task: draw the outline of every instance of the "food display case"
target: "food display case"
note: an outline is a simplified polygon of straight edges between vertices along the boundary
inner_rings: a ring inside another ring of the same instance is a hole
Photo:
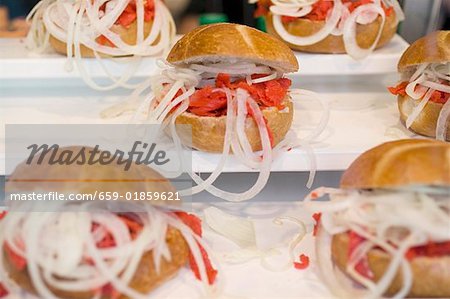
[[[384,47],[375,50],[363,59],[355,59],[347,54],[333,54],[293,52],[300,69],[285,75],[291,82],[290,91],[293,103],[293,119],[289,134],[298,139],[298,143],[274,156],[270,168],[270,176],[264,188],[253,198],[240,202],[228,202],[206,191],[190,196],[189,203],[185,208],[202,219],[203,235],[202,255],[207,247],[218,276],[216,284],[211,288],[194,278],[188,267],[182,268],[170,279],[147,295],[139,294],[138,298],[345,298],[329,281],[330,273],[324,273],[323,261],[329,259],[329,252],[317,248],[316,227],[319,221],[302,201],[323,191],[320,187],[339,188],[343,174],[360,155],[383,143],[405,139],[430,139],[407,129],[400,119],[397,99],[387,90],[402,80],[397,67],[399,60],[410,45],[407,29],[401,28]],[[12,140],[14,136],[6,136],[13,125],[102,125],[129,124],[135,122],[134,113],[116,113],[117,110],[142,109],[132,98],[133,90],[144,84],[151,85],[149,78],[162,72],[167,51],[156,57],[140,57],[137,66],[129,66],[137,61],[130,56],[111,59],[85,58],[75,62],[51,49],[38,53],[28,50],[26,38],[0,38],[0,120],[2,128],[0,138],[0,173],[6,184],[17,169],[7,165],[12,158],[7,139]],[[213,186],[232,192],[243,192],[253,185],[262,171],[244,164],[237,155],[230,154]],[[223,158],[221,154],[183,148],[191,159],[190,171],[207,180],[209,174],[215,173]],[[106,90],[96,90],[86,84],[84,73],[99,86],[110,83],[131,70],[128,89],[122,87]],[[40,298],[23,289],[9,289],[11,283],[5,283],[8,287],[5,298]],[[362,288],[343,276],[337,280],[355,291],[354,296],[363,298]],[[113,298],[120,297],[121,291],[100,293],[100,297]],[[440,220],[450,225],[447,209]],[[439,190],[448,199],[448,183]],[[3,211],[9,209],[0,205],[0,233]],[[183,41],[183,36],[177,35],[172,42]],[[280,0],[275,3],[309,2]],[[436,7],[432,5],[428,10],[436,12]],[[36,288],[41,296],[44,288]],[[116,284],[107,279],[109,287]],[[5,265],[0,265],[0,270],[6,271]],[[403,3],[408,11],[413,8]],[[315,138],[307,140],[310,133]],[[175,113],[176,105],[169,113]],[[0,299],[3,292],[0,283]],[[430,25],[427,33],[433,31]]]

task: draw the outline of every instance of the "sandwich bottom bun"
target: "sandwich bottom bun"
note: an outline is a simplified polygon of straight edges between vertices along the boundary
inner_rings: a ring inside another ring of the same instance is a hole
[[[450,297],[450,256],[444,256],[440,257],[416,257],[410,263],[411,268],[413,275],[413,284],[407,297],[429,297],[427,298],[443,297],[447,298]],[[346,232],[333,236],[332,245],[332,257],[336,265],[341,271],[346,272],[346,267],[348,263],[349,236]],[[378,249],[373,249],[368,252],[368,266],[373,273],[375,281],[380,281],[389,265],[391,259],[388,254]],[[396,274],[395,278],[387,290],[386,295],[393,295],[401,289],[402,285],[402,279],[401,270]]]
[[[342,35],[340,36],[335,36],[330,34],[324,39],[314,44],[305,46],[301,46],[289,43],[288,44],[292,49],[300,51],[315,53],[346,53],[346,51]],[[325,25],[325,21],[313,21],[300,18],[295,21],[284,25],[285,29],[292,35],[302,37],[310,36],[322,29]],[[370,47],[373,43],[378,33],[378,31],[381,25],[381,17],[379,17],[373,22],[366,25],[357,24],[356,30],[357,32],[356,36],[357,42],[360,47],[365,49]],[[381,36],[376,47],[379,48],[383,46],[389,42],[395,34],[397,28],[395,12],[390,15],[391,16],[386,17],[386,21],[382,30]],[[274,35],[283,40],[283,39],[276,31],[273,24],[273,16],[270,12],[266,17],[267,30],[270,34]]]
[[[414,132],[418,134],[426,136],[436,138],[436,128],[439,115],[443,106],[443,104],[433,102],[429,101],[409,129]],[[400,118],[403,124],[405,124],[408,117],[412,112],[413,108],[421,101],[419,100],[415,100],[407,96],[398,96],[398,108],[400,112]],[[447,131],[446,140],[450,142],[450,129]],[[450,126],[450,120],[447,121],[447,126]]]
[[[177,127],[177,131],[183,144],[201,151],[219,153],[223,151],[224,139],[226,128],[226,116],[214,117],[210,117],[198,116],[188,112],[184,112],[174,121],[178,125],[191,125],[185,127],[181,126]],[[273,107],[262,110],[263,115],[267,121],[267,124],[272,134],[274,146],[284,139],[292,124],[293,118],[293,103],[288,99],[285,110],[281,111]],[[261,142],[258,128],[255,121],[251,118],[247,118],[245,125],[246,134],[253,151],[257,151],[262,150]]]
[[[136,21],[135,21],[127,27],[127,28],[121,25],[112,25],[111,31],[119,35],[124,43],[131,45],[136,45],[137,27]],[[49,42],[55,51],[60,54],[67,55],[67,46],[66,42],[60,40],[50,34]],[[82,44],[80,46],[81,57],[90,58],[94,58],[95,56],[93,50]],[[152,27],[153,21],[149,22],[144,22],[144,38],[149,35]],[[101,57],[111,57],[109,55],[98,53]],[[107,44],[107,46],[114,46],[111,44]],[[159,40],[157,38],[156,42]]]
[[[178,271],[182,267],[188,262],[189,254],[189,249],[184,239],[179,231],[169,227],[166,236],[166,240],[171,256],[171,260],[167,262],[166,258],[162,258],[159,272],[157,272],[153,257],[152,251],[148,252],[144,254],[132,279],[129,286],[135,290],[144,294],[156,289],[160,285],[172,278]],[[5,253],[3,257],[5,269],[10,279],[23,289],[32,294],[37,294],[27,269],[19,270],[13,265]],[[71,292],[50,288],[50,291],[56,296],[60,298],[75,299],[93,298],[95,294],[94,291],[90,292]],[[122,295],[117,298],[124,299],[129,297]],[[103,296],[100,298],[110,298],[110,296]]]

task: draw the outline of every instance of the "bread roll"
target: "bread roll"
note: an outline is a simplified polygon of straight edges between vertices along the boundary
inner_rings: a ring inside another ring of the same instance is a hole
[[[406,139],[391,142],[387,142],[369,150],[358,157],[344,173],[341,179],[341,188],[348,189],[363,189],[401,187],[416,185],[443,186],[450,187],[450,144],[444,142],[433,140],[424,140]]]

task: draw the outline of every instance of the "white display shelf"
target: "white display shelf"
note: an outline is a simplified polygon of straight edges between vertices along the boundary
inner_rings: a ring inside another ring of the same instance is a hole
[[[336,170],[342,170],[348,167],[353,160],[364,151],[383,142],[396,139],[412,137],[413,134],[404,129],[399,122],[396,99],[387,92],[358,92],[320,93],[330,107],[330,118],[326,129],[320,137],[311,145],[314,151],[319,171]],[[93,96],[68,96],[63,94],[71,90],[61,88],[52,95],[28,97],[4,96],[0,99],[0,128],[3,135],[5,124],[88,124],[111,123],[128,123],[129,116],[113,119],[100,119],[100,112],[110,106],[123,100],[123,96],[108,96],[100,98]],[[295,106],[293,130],[300,138],[317,124],[323,112],[318,104],[298,98]],[[284,153],[273,162],[272,171],[307,171],[310,169],[307,155],[300,147]],[[192,165],[195,172],[212,172],[219,161],[221,155],[194,151]],[[252,170],[244,166],[231,156],[224,170],[226,172],[247,172]],[[1,162],[0,173],[4,174],[4,136],[0,136],[2,142],[0,148],[0,156]]]
[[[377,74],[394,72],[398,60],[408,45],[398,34],[388,45],[376,51],[366,59],[357,61],[345,54],[332,55],[324,54],[312,54],[295,52],[300,65],[300,71],[294,75],[343,75],[366,74]],[[66,70],[67,58],[50,50],[43,54],[32,53],[26,49],[24,39],[0,39],[0,79],[42,79],[81,78],[76,66],[71,72]],[[144,58],[134,74],[135,78],[147,77],[157,72],[156,58]],[[112,61],[107,59],[103,62],[112,75],[119,76],[126,70],[126,63],[129,58],[123,58]],[[96,59],[85,59],[83,63],[90,76],[98,78],[105,77],[105,73]]]

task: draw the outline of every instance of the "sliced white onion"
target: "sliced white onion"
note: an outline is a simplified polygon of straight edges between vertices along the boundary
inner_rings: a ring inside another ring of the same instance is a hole
[[[328,193],[332,194],[331,201],[310,202],[311,196],[307,198],[308,205],[313,211],[322,213],[321,224],[318,232],[316,248],[318,257],[319,267],[324,280],[332,291],[336,293],[341,297],[370,298],[380,298],[392,282],[397,272],[401,271],[403,282],[401,289],[397,292],[393,298],[403,298],[408,294],[413,282],[411,268],[405,254],[410,248],[423,245],[429,242],[446,242],[450,240],[450,235],[447,229],[440,230],[440,226],[447,227],[450,223],[450,210],[440,206],[441,199],[447,201],[447,197],[441,198],[437,195],[431,195],[407,188],[403,191],[359,191],[335,190],[322,188],[314,191],[314,198]],[[341,280],[335,271],[331,259],[331,237],[346,231],[353,231],[366,240],[353,253],[347,265],[347,273],[356,281],[364,286],[367,290],[357,290]],[[391,261],[382,277],[376,283],[360,275],[355,268],[359,261],[366,257],[365,253],[372,247],[379,248],[391,256]],[[344,227],[344,230],[335,230],[336,226]]]
[[[303,7],[310,6],[318,1],[319,0],[274,0],[272,1],[271,1],[273,5],[286,8],[299,8]]]
[[[395,27],[401,20],[402,22],[405,18],[405,17],[404,13],[398,1],[396,0],[383,0],[384,4],[388,7],[393,7],[394,9],[395,14],[396,18]]]
[[[266,82],[272,80],[277,79],[278,75],[276,72],[274,72],[271,74],[260,78],[254,79],[252,79],[251,82],[252,84],[256,84]]]
[[[339,21],[342,14],[342,5],[341,0],[335,0],[333,9],[331,13],[330,18],[326,20],[324,27],[314,34],[310,36],[304,37],[295,36],[289,33],[285,28],[280,15],[273,15],[273,23],[275,31],[281,36],[281,38],[290,43],[301,46],[311,45],[316,43],[322,40],[328,36],[333,30],[337,25]]]
[[[431,69],[434,75],[438,78],[448,81],[450,81],[450,64],[449,62],[441,64],[437,63],[431,65]]]
[[[414,73],[411,77],[409,81],[410,82],[412,82],[418,80],[419,77],[423,74],[425,70],[429,65],[428,63],[424,63],[419,65]]]
[[[258,249],[252,248],[248,248],[250,249],[241,249],[233,251],[229,251],[221,253],[221,258],[225,263],[234,264],[242,264],[255,259],[260,259],[268,255],[267,251],[262,251]]]
[[[428,87],[434,90],[440,91],[446,93],[450,93],[450,86],[448,85],[443,84],[426,80],[426,81],[421,82],[420,84],[426,87]]]
[[[0,242],[1,246],[6,242],[20,243],[23,250],[17,251],[11,246],[15,253],[26,259],[28,272],[39,297],[46,298],[57,298],[50,289],[57,289],[70,292],[87,292],[100,289],[109,282],[115,290],[131,298],[148,298],[148,294],[142,294],[128,285],[134,276],[143,255],[151,249],[157,270],[162,258],[170,261],[170,253],[166,241],[166,232],[169,225],[179,229],[195,259],[200,271],[203,282],[208,285],[205,267],[199,245],[200,244],[208,251],[208,247],[179,219],[162,210],[146,204],[144,210],[136,216],[143,225],[141,233],[133,241],[126,225],[116,214],[104,211],[100,212],[93,212],[90,208],[96,203],[84,203],[77,206],[72,206],[70,212],[64,210],[67,203],[60,204],[61,209],[52,213],[24,212],[30,210],[30,203],[18,205],[19,211],[13,210],[0,225]],[[97,248],[99,235],[91,231],[94,223],[98,224],[114,238],[115,244],[114,248]],[[3,259],[0,259],[0,279],[3,279],[4,270]]]
[[[301,221],[295,218],[286,216],[282,217],[275,218],[273,222],[278,225],[282,225],[286,222],[291,222],[299,227],[299,232],[292,240],[289,245],[288,252],[289,254],[287,262],[281,265],[274,266],[267,262],[267,258],[270,254],[276,248],[269,249],[266,255],[261,258],[261,265],[265,268],[271,271],[275,272],[279,272],[284,271],[293,267],[293,264],[295,260],[296,249],[301,242],[303,240],[307,233],[306,225]]]
[[[336,26],[331,33],[332,35],[339,36],[343,35],[343,33],[344,25],[350,15],[350,12],[347,6],[343,5],[342,8],[342,10],[340,20]]]
[[[272,6],[269,8],[273,15],[273,23],[275,31],[286,41],[295,45],[302,46],[311,45],[321,41],[331,34],[337,36],[344,35],[344,43],[347,53],[356,59],[362,59],[372,52],[379,40],[385,23],[385,13],[380,0],[376,0],[372,3],[359,6],[350,14],[347,6],[342,4],[341,0],[333,0],[334,4],[333,8],[326,19],[324,27],[317,32],[309,36],[303,37],[295,36],[287,32],[282,22],[282,16],[301,17],[306,16],[312,9],[311,3],[307,2],[289,1],[272,1]],[[381,25],[377,36],[372,46],[367,49],[363,49],[358,46],[356,39],[356,28],[357,24],[368,24],[373,23],[379,14],[382,18]],[[397,0],[383,0],[385,7],[393,7],[396,14],[396,19],[395,26],[405,17]]]
[[[183,195],[196,194],[205,190],[211,186],[217,179],[220,175],[224,167],[230,152],[231,142],[231,137],[233,133],[234,124],[235,120],[235,110],[233,102],[233,98],[230,89],[223,89],[227,96],[227,111],[226,128],[224,140],[224,144],[222,153],[221,158],[217,166],[214,170],[205,181],[199,176],[197,174],[191,173],[191,176],[197,185],[187,190],[181,190],[179,193]],[[172,130],[172,137],[181,150],[181,144],[178,136],[174,128]],[[171,118],[174,119],[175,115]]]
[[[405,123],[407,128],[410,128],[411,126],[420,114],[430,99],[434,91],[435,90],[429,89],[426,93],[425,95],[418,105],[414,107],[410,115],[408,115],[408,116]]]
[[[407,128],[409,128],[426,105],[434,92],[437,91],[445,93],[450,93],[449,78],[450,80],[450,63],[438,64],[440,63],[430,64],[424,63],[419,66],[410,79],[410,83],[407,85],[406,90],[407,95],[416,100],[422,98],[421,102],[416,106],[408,117],[406,123]],[[440,112],[436,128],[436,139],[441,140],[446,140],[447,129],[449,121],[450,107],[449,100],[443,106]]]
[[[293,136],[284,140],[272,150],[267,126],[260,108],[244,89],[231,90],[227,88],[216,88],[211,92],[225,92],[227,99],[226,126],[223,151],[219,162],[213,172],[205,180],[195,173],[189,173],[197,186],[179,192],[183,195],[192,195],[206,190],[215,196],[231,201],[240,201],[247,200],[257,195],[265,186],[270,175],[271,162],[279,153],[295,146],[302,147],[306,150],[311,169],[308,187],[312,185],[316,168],[316,161],[311,147],[309,143],[323,131],[328,121],[329,115],[329,110],[326,103],[317,95],[308,91],[298,91],[304,97],[312,97],[322,105],[324,113],[316,129],[300,142]],[[152,76],[150,85],[153,91],[140,105],[135,115],[134,120],[142,119],[146,122],[162,124],[161,129],[168,125],[176,148],[180,154],[183,149],[180,138],[175,127],[175,119],[189,108],[188,98],[194,92],[196,87],[206,80],[213,82],[218,73],[231,71],[241,74],[230,77],[231,81],[245,78],[255,84],[261,83],[278,78],[282,73],[263,65],[240,63],[215,63],[203,65],[193,64],[186,68],[176,67],[163,61],[158,61],[158,66],[162,68],[161,75]],[[249,190],[241,193],[233,193],[218,189],[213,184],[220,175],[224,167],[231,149],[237,159],[247,166],[260,171],[257,181]],[[253,152],[245,132],[247,121],[248,109],[251,109],[257,125],[263,149],[262,154]],[[260,71],[269,74],[266,76],[252,80],[247,76]],[[142,85],[135,91],[134,98],[143,93],[146,87]],[[116,105],[111,113],[116,115],[121,114]],[[175,99],[175,94],[181,89],[182,95]],[[175,112],[168,113],[181,103]],[[128,109],[131,105],[126,104],[123,109]]]
[[[137,17],[136,21],[137,25],[136,40],[136,45],[129,45],[122,40],[119,34],[115,33],[111,29],[128,4],[128,1],[81,1],[53,0],[44,0],[33,9],[29,16],[32,22],[31,28],[27,38],[27,45],[31,50],[41,52],[47,48],[50,35],[67,44],[67,53],[68,59],[67,68],[70,72],[72,65],[72,59],[75,61],[83,79],[91,87],[98,90],[110,90],[118,87],[135,88],[135,85],[127,83],[135,72],[140,63],[140,56],[153,56],[162,54],[168,51],[175,34],[174,23],[170,13],[161,0],[155,0],[155,15],[149,35],[144,38],[144,0],[137,0]],[[106,76],[112,80],[111,84],[103,86],[95,82],[89,72],[85,70],[84,62],[81,58],[81,53],[79,49],[83,45],[93,50],[97,60],[104,71]],[[134,59],[128,59],[131,63],[125,72],[118,78],[114,78],[111,73],[102,62],[99,54],[115,56],[128,56],[133,55]],[[97,42],[97,38],[102,35],[112,41],[115,47],[102,45]],[[106,2],[106,9],[104,13],[99,8]],[[75,47],[73,59],[72,52]]]
[[[270,170],[272,159],[272,150],[268,130],[261,111],[257,103],[252,98],[247,96],[247,101],[249,108],[253,110],[253,114],[259,130],[263,151],[263,157],[258,178],[254,185],[246,191],[239,193],[234,193],[221,190],[211,185],[204,189],[214,195],[228,201],[237,202],[245,201],[254,197],[263,189],[267,182],[270,175]],[[199,176],[193,175],[191,176],[197,184],[201,184],[202,180]]]
[[[421,74],[417,79],[411,82],[407,85],[405,90],[408,96],[416,100],[422,98],[428,90],[429,89],[420,86],[420,85],[426,78],[424,74]]]
[[[238,245],[242,248],[257,248],[256,239],[256,235],[253,221],[252,220],[228,214],[217,208],[213,207],[209,207],[203,211],[204,213],[206,224],[212,229],[221,235],[225,237]]]
[[[254,153],[246,133],[246,124],[248,112],[247,109],[247,99],[248,95],[242,89],[238,89],[236,93],[237,111],[236,121],[235,128],[235,133],[233,137],[232,144],[232,148],[237,154],[240,159],[242,154],[241,162],[247,165],[252,167],[257,168],[261,162],[261,157],[256,153]]]
[[[345,48],[347,53],[355,59],[362,59],[366,57],[374,50],[377,45],[382,33],[386,18],[385,13],[382,7],[374,4],[366,4],[358,7],[352,12],[346,21],[344,25],[343,32],[343,37]],[[380,15],[381,21],[376,38],[370,47],[366,49],[362,49],[357,43],[356,34],[357,18],[364,13],[375,13]]]
[[[450,100],[448,100],[443,106],[441,110],[437,121],[436,134],[436,139],[444,141],[446,141],[448,132],[448,128],[450,123]]]

